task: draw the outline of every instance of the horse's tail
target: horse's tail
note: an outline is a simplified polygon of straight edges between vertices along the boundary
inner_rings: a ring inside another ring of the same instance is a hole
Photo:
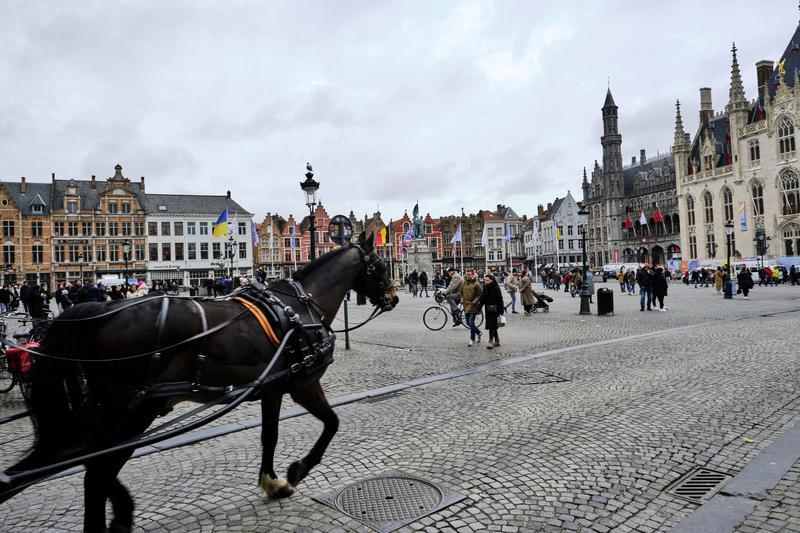
[[[24,458],[0,475],[0,503],[32,484],[28,481],[20,487],[14,487],[8,476],[19,475],[66,459],[78,447],[83,425],[71,408],[67,382],[75,373],[76,363],[36,355],[32,371],[30,394],[28,403],[34,428],[34,445]],[[61,322],[55,319],[38,350],[42,353],[63,356],[85,357],[81,349],[88,330],[87,323]],[[87,318],[96,315],[103,304],[84,303],[67,309],[60,317],[68,319]],[[38,481],[56,472],[51,472],[33,481]]]

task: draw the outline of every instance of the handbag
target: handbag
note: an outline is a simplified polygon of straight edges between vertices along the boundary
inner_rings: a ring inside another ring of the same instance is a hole
[[[491,313],[497,313],[498,311],[498,306],[496,305],[487,305],[486,308],[486,312]]]
[[[507,320],[506,322],[506,318],[504,315],[500,315],[498,318],[498,320],[497,324],[498,328],[506,326]]]

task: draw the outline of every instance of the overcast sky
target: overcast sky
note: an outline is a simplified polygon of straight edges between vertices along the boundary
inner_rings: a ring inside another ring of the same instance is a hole
[[[673,140],[675,99],[681,99],[685,126],[694,134],[699,106],[699,87],[711,86],[715,111],[723,110],[728,98],[731,42],[736,40],[747,98],[755,97],[755,61],[779,58],[796,27],[799,15],[795,0],[781,0],[763,8],[750,1],[703,2],[577,1],[420,1],[152,2],[43,2],[5,0],[0,18],[0,179],[46,181],[51,177],[84,179],[111,176],[118,162],[130,179],[146,176],[148,192],[222,194],[227,190],[261,222],[267,211],[298,215],[307,212],[299,185],[307,160],[314,164],[322,201],[331,215],[353,211],[360,217],[379,208],[385,218],[397,218],[419,198],[421,211],[440,216],[508,204],[523,215],[571,189],[579,200],[582,168],[601,158],[601,109],[609,80],[620,114],[624,162],[644,147],[650,155],[668,150]]]

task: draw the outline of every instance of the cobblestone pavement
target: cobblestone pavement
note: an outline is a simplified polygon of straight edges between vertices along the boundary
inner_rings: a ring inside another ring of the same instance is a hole
[[[405,531],[526,531],[666,531],[696,507],[663,492],[675,480],[698,464],[735,474],[779,434],[800,421],[796,387],[800,364],[796,359],[800,287],[756,289],[750,300],[724,301],[711,290],[671,286],[667,313],[638,311],[639,299],[615,293],[615,317],[577,316],[579,301],[560,292],[548,314],[514,315],[501,333],[500,349],[467,348],[468,333],[461,327],[432,332],[422,326],[421,313],[434,299],[403,298],[397,310],[352,333],[353,350],[345,352],[343,334],[337,344],[337,360],[323,380],[328,396],[333,397],[527,354],[615,339],[613,343],[557,353],[492,371],[443,381],[338,408],[342,425],[323,462],[287,501],[266,501],[254,486],[261,456],[258,430],[249,430],[130,461],[120,476],[137,498],[137,527],[142,531],[314,531],[369,530],[358,522],[310,499],[344,484],[391,470],[422,477],[465,495],[466,499],[405,527]],[[3,531],[75,530],[81,521],[82,478],[80,474],[36,485],[0,507]],[[283,421],[276,460],[280,472],[309,447],[321,426],[308,416]],[[774,490],[775,506],[761,505],[741,527],[776,519],[785,501],[796,514],[797,473]],[[1,428],[5,465],[28,446],[29,422],[20,421]],[[223,423],[256,415],[258,406],[250,404],[221,419]],[[13,394],[0,402],[3,413],[20,407]],[[352,323],[361,322],[370,310],[352,306]]]
[[[777,532],[800,532],[800,463],[796,463],[763,501],[759,504],[751,515],[736,529],[736,533]]]

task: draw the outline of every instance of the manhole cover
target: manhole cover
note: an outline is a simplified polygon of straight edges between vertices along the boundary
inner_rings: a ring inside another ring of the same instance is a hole
[[[429,482],[403,475],[388,475],[368,479],[357,482],[313,499],[336,509],[382,533],[387,533],[463,499],[461,495],[441,488]]]
[[[700,467],[691,471],[675,482],[667,492],[677,497],[697,504],[701,504],[708,500],[722,488],[732,477],[731,475],[715,471]]]
[[[515,372],[511,372],[495,374],[496,378],[506,382],[521,385],[532,385],[567,382],[568,380],[560,376],[540,371],[517,371]]]

